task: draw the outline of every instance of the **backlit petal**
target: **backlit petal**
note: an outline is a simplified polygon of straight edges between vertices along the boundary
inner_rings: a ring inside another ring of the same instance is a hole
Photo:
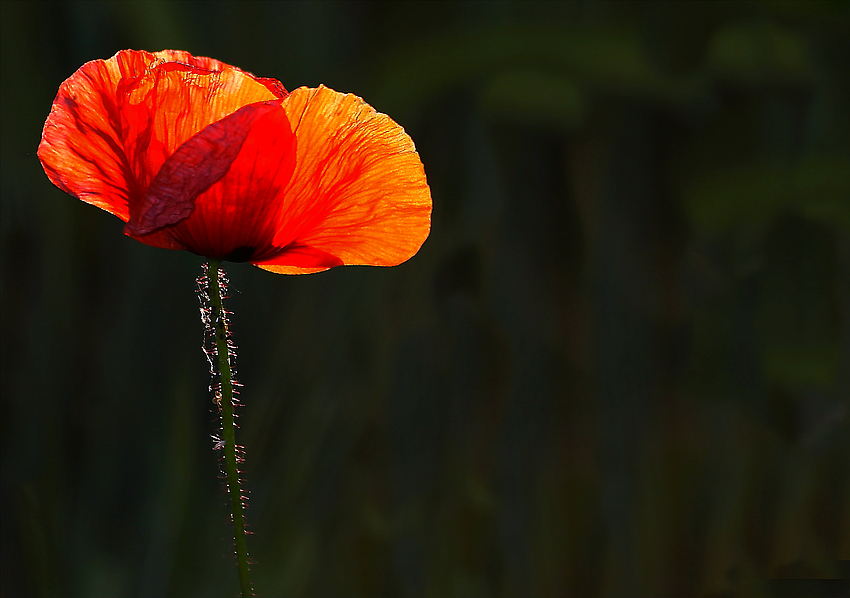
[[[125,228],[126,232],[134,236],[147,234],[165,226],[179,222],[190,215],[194,209],[196,198],[224,176],[230,169],[257,119],[272,110],[279,110],[279,100],[274,102],[264,102],[247,105],[219,121],[208,126],[181,146],[167,158],[135,210],[131,209],[130,219]],[[245,195],[244,202],[255,201],[250,197]],[[286,135],[290,131],[287,122]]]
[[[194,57],[185,52],[167,51],[156,53],[123,50],[108,60],[98,60],[87,63],[61,85],[44,129],[38,155],[50,180],[60,188],[127,221],[130,217],[131,205],[141,201],[147,188],[168,156],[184,142],[208,125],[251,103],[278,98],[283,93],[268,80],[260,80],[240,70],[211,59]]]
[[[396,265],[408,259],[417,252],[430,232],[431,198],[423,167],[412,141],[402,127],[352,94],[342,94],[322,86],[314,89],[300,87],[282,101],[297,140],[295,171],[284,195],[273,245],[280,247],[310,247],[321,253],[337,257],[345,265]],[[253,262],[261,268],[280,273],[299,273],[319,271],[328,268],[320,259],[311,264],[302,253],[290,257],[284,251],[270,260]]]
[[[273,243],[285,188],[289,183],[295,168],[295,139],[285,112],[278,101],[252,105],[242,110],[255,112],[256,117],[245,123],[249,128],[237,156],[223,177],[195,200],[194,210],[190,216],[169,229],[174,238],[195,252],[205,256],[236,261],[253,261],[273,256],[278,249]],[[221,123],[236,119],[240,113],[236,113]],[[200,136],[219,125],[211,125]]]

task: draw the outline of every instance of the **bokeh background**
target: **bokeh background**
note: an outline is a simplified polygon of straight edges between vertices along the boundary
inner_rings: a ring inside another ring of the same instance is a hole
[[[398,268],[344,268],[302,277],[275,276],[241,263],[230,268],[233,321],[245,407],[240,412],[258,597],[508,597],[780,596],[772,580],[846,577],[850,545],[850,25],[847,2],[3,2],[2,9],[2,562],[2,597],[233,597],[237,592],[225,498],[209,436],[216,432],[194,282],[202,263],[195,255],[150,248],[122,236],[122,222],[59,191],[47,181],[34,152],[58,85],[84,63],[126,49],[183,49],[281,80],[288,89],[319,84],[357,94],[404,126],[415,140],[426,168],[434,199],[433,232],[417,256]]]

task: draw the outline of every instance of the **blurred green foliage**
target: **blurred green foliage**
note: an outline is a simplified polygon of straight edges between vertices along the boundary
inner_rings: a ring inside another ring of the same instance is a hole
[[[247,447],[250,541],[258,596],[467,597],[771,596],[771,578],[848,576],[850,533],[850,19],[847,2],[1,2],[0,102],[2,365],[2,597],[233,596],[236,590],[224,496],[209,438],[215,431],[193,281],[201,261],[190,254],[153,249],[124,238],[116,218],[64,195],[46,180],[34,152],[58,85],[84,62],[125,49],[184,49],[280,79],[288,89],[320,83],[359,95],[406,127],[422,155],[434,199],[433,233],[417,256],[397,269],[345,268],[303,277],[274,276],[240,263],[229,268],[242,395],[240,442]]]

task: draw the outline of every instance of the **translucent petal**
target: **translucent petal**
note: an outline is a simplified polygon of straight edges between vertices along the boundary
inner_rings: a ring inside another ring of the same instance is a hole
[[[256,116],[250,119],[239,119],[239,126],[245,126],[247,130],[224,136],[223,141],[232,143],[244,134],[238,153],[221,179],[196,198],[193,214],[169,229],[176,240],[196,253],[209,257],[250,261],[266,259],[280,250],[273,242],[285,188],[289,183],[295,168],[295,141],[287,117],[279,101],[251,105],[243,110]],[[228,121],[238,120],[239,112],[208,128],[197,137],[206,136],[207,132],[218,127],[227,128]]]
[[[300,87],[281,102],[288,115],[297,142],[295,171],[285,192],[274,241],[278,247],[309,247],[337,257],[346,265],[395,265],[408,259],[417,252],[430,232],[431,198],[423,167],[412,141],[402,128],[387,116],[379,113],[357,96],[341,93],[322,86],[314,89]],[[271,271],[292,273],[300,267],[284,253],[256,265]],[[315,266],[305,270],[317,271]]]
[[[259,80],[249,74],[209,58],[196,58],[185,52],[167,51],[156,53],[129,50],[120,52],[108,60],[98,60],[87,63],[61,85],[44,128],[38,155],[50,180],[60,188],[127,221],[130,217],[131,205],[141,201],[147,188],[168,156],[200,130],[248,104],[278,98],[281,92],[268,80]]]

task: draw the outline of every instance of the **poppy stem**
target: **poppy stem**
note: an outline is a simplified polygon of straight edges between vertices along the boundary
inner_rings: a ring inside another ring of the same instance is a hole
[[[242,598],[248,598],[253,595],[249,572],[249,564],[246,537],[243,498],[238,469],[239,458],[237,454],[238,448],[235,441],[234,394],[230,355],[232,347],[228,339],[229,335],[227,315],[223,307],[222,287],[223,269],[220,276],[220,261],[210,259],[208,267],[210,309],[210,320],[215,338],[215,351],[217,358],[220,387],[217,394],[221,414],[222,434],[226,479],[234,528],[235,546]]]

